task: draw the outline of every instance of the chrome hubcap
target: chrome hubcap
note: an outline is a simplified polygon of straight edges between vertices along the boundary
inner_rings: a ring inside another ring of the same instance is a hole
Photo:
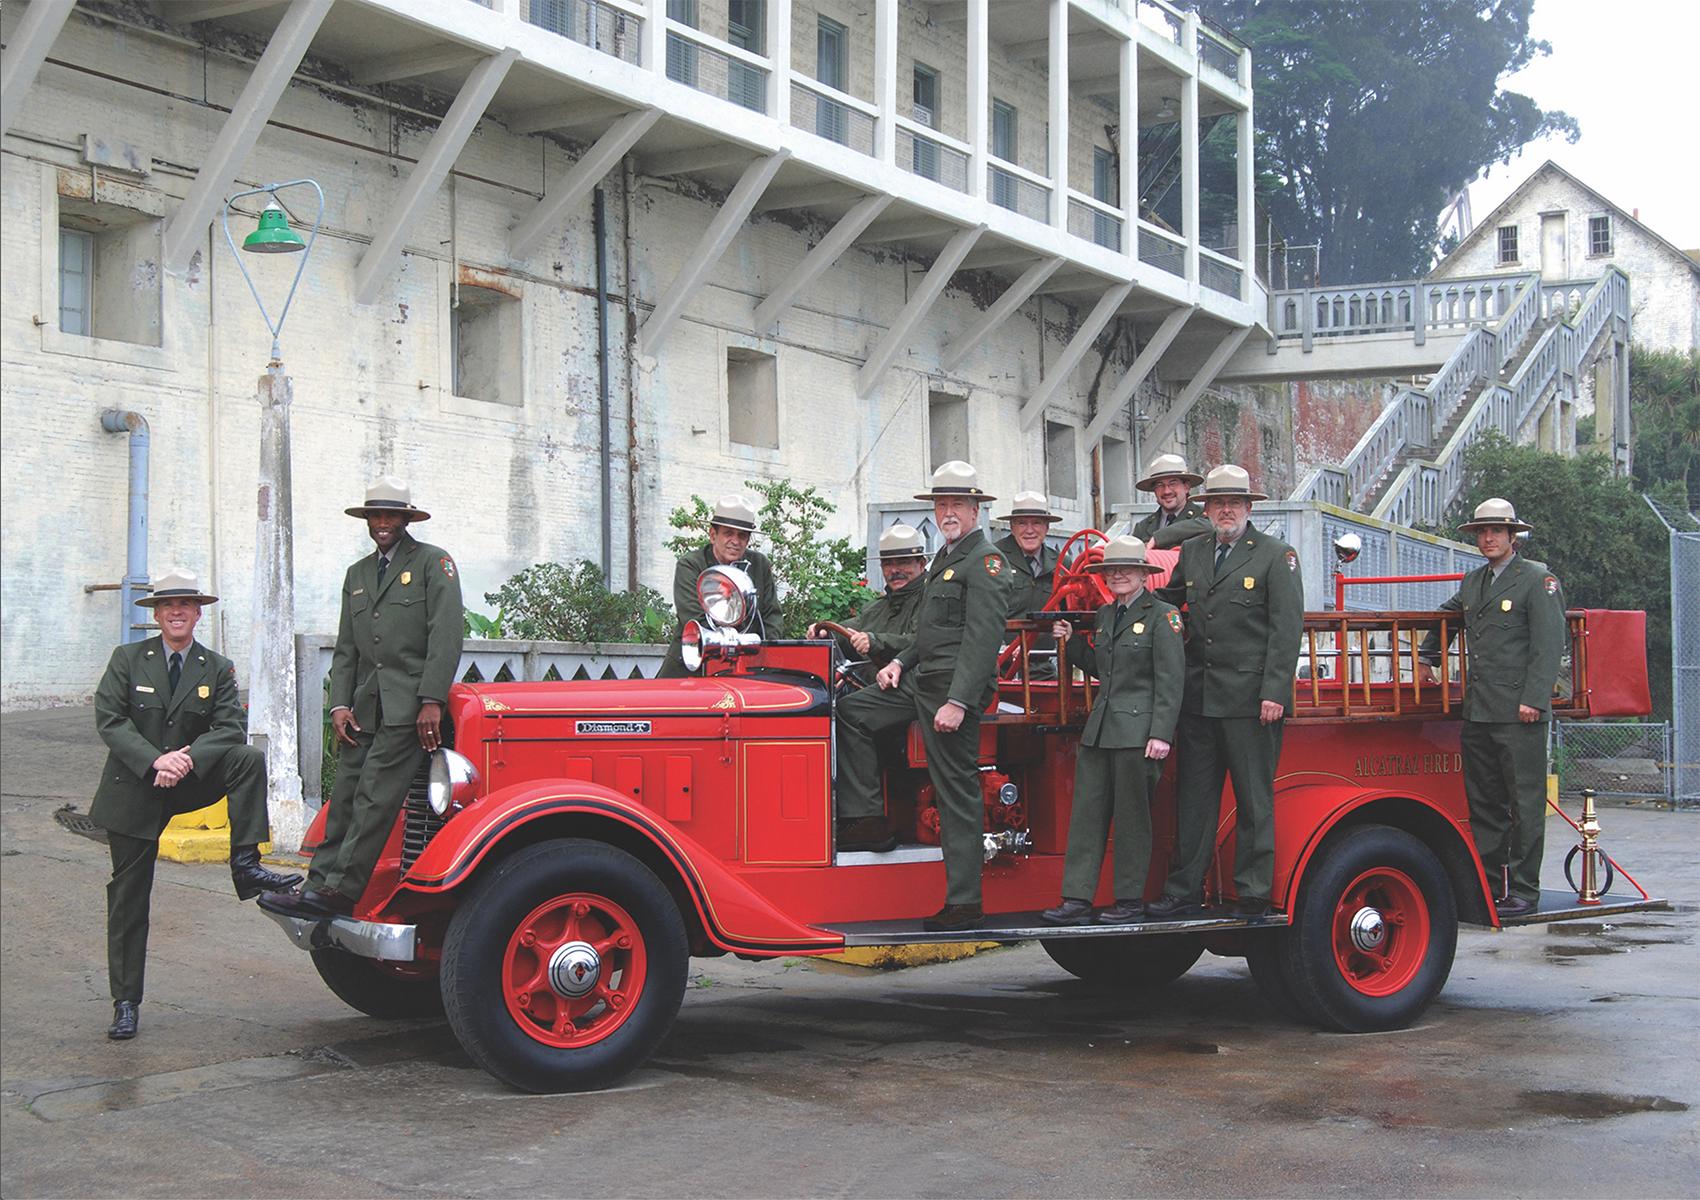
[[[1350,921],[1350,936],[1355,947],[1361,951],[1373,951],[1379,949],[1386,940],[1387,928],[1382,916],[1378,910],[1367,906],[1359,909]]]
[[[548,973],[551,988],[563,998],[579,998],[590,992],[598,984],[601,968],[599,956],[592,946],[582,941],[573,941],[560,946],[550,958]]]

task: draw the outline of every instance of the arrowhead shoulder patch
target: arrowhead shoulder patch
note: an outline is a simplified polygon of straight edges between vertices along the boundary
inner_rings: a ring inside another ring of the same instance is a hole
[[[446,556],[440,557],[440,565],[443,572],[447,577],[454,578],[456,574],[456,568],[452,558]]]
[[[1001,555],[994,553],[985,556],[984,565],[986,572],[993,577],[998,576],[1003,571],[1004,561]]]
[[[1292,550],[1288,550],[1285,555],[1285,560],[1290,572],[1296,572],[1298,566],[1296,552]]]
[[[1543,582],[1543,587],[1547,594],[1551,595],[1555,595],[1558,589],[1558,582],[1555,577],[1549,574],[1544,577]]]
[[[1171,629],[1177,634],[1183,633],[1183,622],[1180,613],[1172,610],[1167,615],[1167,621]]]

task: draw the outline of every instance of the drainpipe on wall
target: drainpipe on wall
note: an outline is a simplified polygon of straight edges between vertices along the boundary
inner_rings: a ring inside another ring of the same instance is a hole
[[[610,423],[610,384],[608,324],[609,310],[607,279],[607,231],[605,193],[600,186],[593,191],[593,215],[596,262],[598,364],[601,569],[605,586],[612,592],[611,436]]]
[[[126,572],[120,587],[120,640],[124,643],[142,640],[147,634],[150,616],[135,606],[135,601],[149,592],[147,544],[149,475],[149,426],[141,414],[129,410],[107,409],[100,414],[101,428],[109,433],[129,433],[128,523]]]

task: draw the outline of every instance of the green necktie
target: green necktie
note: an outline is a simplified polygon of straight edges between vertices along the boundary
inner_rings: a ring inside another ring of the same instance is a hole
[[[169,664],[169,679],[171,691],[174,693],[179,684],[182,671],[182,656],[180,652],[174,652],[170,655]]]
[[[1214,567],[1214,573],[1219,574],[1221,570],[1226,557],[1231,551],[1232,547],[1231,543],[1219,543],[1215,552]]]

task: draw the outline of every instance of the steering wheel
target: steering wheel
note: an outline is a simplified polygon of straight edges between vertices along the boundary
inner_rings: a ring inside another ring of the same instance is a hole
[[[869,682],[860,674],[860,669],[868,665],[871,660],[852,660],[835,644],[834,686],[845,692],[855,691],[869,686]],[[850,645],[852,630],[838,622],[822,620],[814,623],[814,628],[836,635]]]

